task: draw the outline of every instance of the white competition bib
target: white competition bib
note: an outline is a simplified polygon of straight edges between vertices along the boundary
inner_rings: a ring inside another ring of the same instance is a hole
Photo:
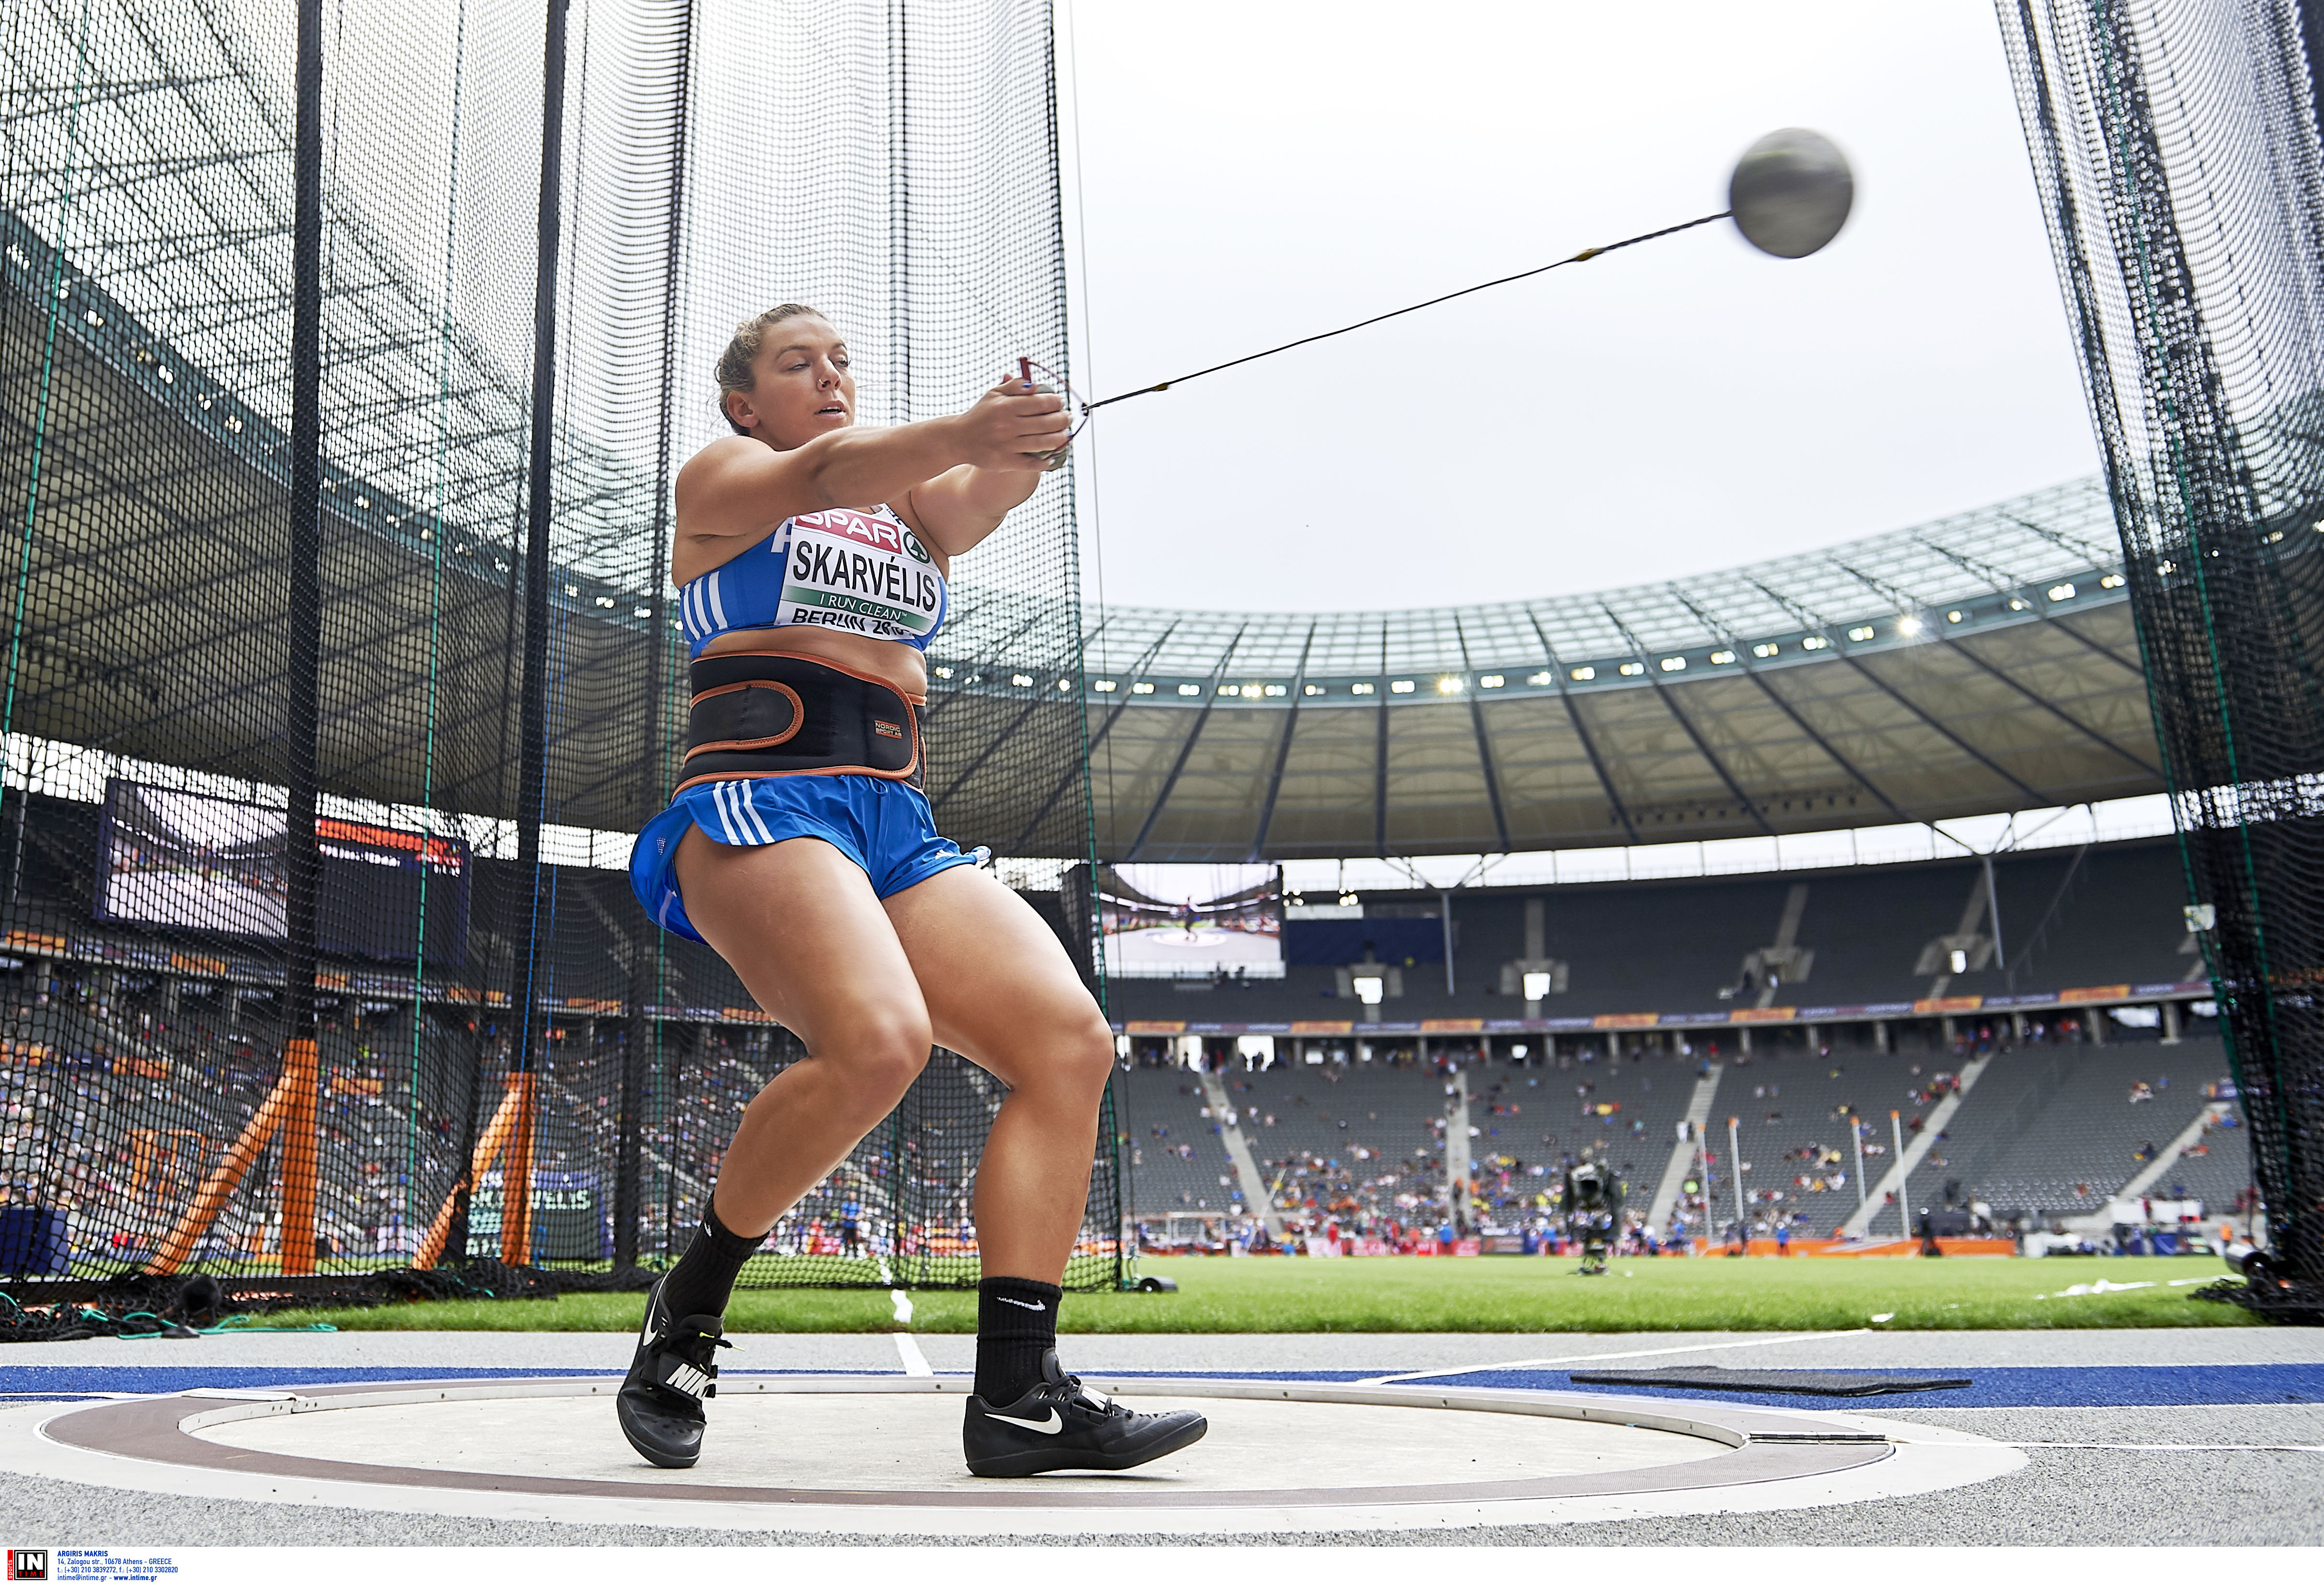
[[[829,627],[877,639],[912,642],[925,637],[942,618],[944,585],[928,551],[909,530],[891,516],[835,509],[793,517],[787,546],[778,625],[806,625]]]

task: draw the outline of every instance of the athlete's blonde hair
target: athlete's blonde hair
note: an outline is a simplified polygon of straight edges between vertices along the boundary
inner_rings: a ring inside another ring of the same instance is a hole
[[[762,347],[767,330],[784,321],[798,317],[825,317],[816,308],[798,303],[784,303],[760,313],[740,323],[716,363],[720,412],[737,433],[750,432],[734,421],[724,402],[730,394],[753,392],[755,385],[752,364]]]

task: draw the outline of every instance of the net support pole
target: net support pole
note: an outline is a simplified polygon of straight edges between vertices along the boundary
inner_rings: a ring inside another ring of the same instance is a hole
[[[645,1009],[651,978],[645,967],[654,954],[653,942],[642,930],[632,929],[633,954],[625,1030],[622,1042],[612,1218],[613,1264],[618,1270],[638,1265],[642,1199],[641,1144],[647,1065],[650,1059],[652,1025]]]
[[[1741,1163],[1739,1158],[1739,1118],[1731,1116],[1729,1122],[1729,1168],[1737,1209],[1737,1221],[1742,1241],[1747,1252],[1749,1236],[1744,1188],[1741,1176]]]
[[[1910,1208],[1909,1180],[1899,1111],[1892,1109],[1891,1114],[1893,1146],[1895,1152],[1897,1180],[1896,1192],[1900,1213],[1900,1236],[1909,1237],[1912,1230]]]
[[[283,741],[287,762],[285,996],[281,1084],[288,1093],[282,1115],[280,1165],[281,1198],[281,1268],[284,1274],[310,1274],[315,1268],[318,1151],[316,1089],[321,1072],[315,1040],[319,854],[316,842],[318,765],[320,622],[320,412],[322,0],[300,0],[297,16],[290,376],[290,470],[287,708]]]
[[[556,296],[561,233],[562,136],[568,0],[548,0],[543,60],[542,118],[528,481],[522,665],[520,711],[520,794],[517,812],[518,872],[527,890],[523,954],[512,1004],[516,1033],[510,1077],[519,1092],[515,1129],[503,1171],[502,1258],[505,1264],[525,1264],[530,1246],[531,1164],[537,1129],[536,1072],[541,1044],[540,983],[546,924],[540,830],[546,802],[546,720],[556,355]]]
[[[676,321],[682,245],[689,107],[693,5],[689,0],[678,15],[663,266],[663,301],[660,334],[662,366],[655,461],[653,539],[646,650],[646,687],[637,775],[637,800],[642,814],[662,801],[663,765],[670,737],[664,722],[669,635],[667,605],[670,453],[678,329]],[[641,1124],[654,1026],[647,1011],[655,987],[659,930],[642,919],[635,924],[628,987],[628,1029],[621,1073],[614,1191],[614,1265],[624,1269],[637,1264],[642,1209]]]

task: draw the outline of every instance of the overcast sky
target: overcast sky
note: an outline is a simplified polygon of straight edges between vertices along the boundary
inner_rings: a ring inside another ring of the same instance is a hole
[[[1107,410],[1082,442],[1086,586],[1116,603],[1287,610],[1461,604],[1607,588],[1845,542],[2094,471],[2097,461],[1992,7],[1981,0],[1664,0],[1651,6],[1556,0],[1424,6],[1261,0],[1060,0],[1059,79],[1078,381],[1096,398],[1720,208],[1735,155],[1766,130],[1804,125],[1835,139],[1857,171],[1854,217],[1824,253],[1796,263],[1758,255],[1723,222]]]

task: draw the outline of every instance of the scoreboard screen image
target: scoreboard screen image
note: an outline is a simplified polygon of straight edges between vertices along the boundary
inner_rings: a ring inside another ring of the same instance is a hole
[[[1279,866],[1266,865],[1098,865],[1094,875],[1106,973],[1125,977],[1209,977],[1223,975],[1268,979],[1283,977],[1283,889]]]
[[[277,808],[114,779],[107,783],[93,912],[101,919],[275,941],[287,939],[287,813]],[[322,861],[318,909],[318,945],[327,953],[392,960],[413,960],[424,947],[428,962],[455,967],[464,961],[472,854],[466,841],[330,817],[318,817],[316,843]]]

